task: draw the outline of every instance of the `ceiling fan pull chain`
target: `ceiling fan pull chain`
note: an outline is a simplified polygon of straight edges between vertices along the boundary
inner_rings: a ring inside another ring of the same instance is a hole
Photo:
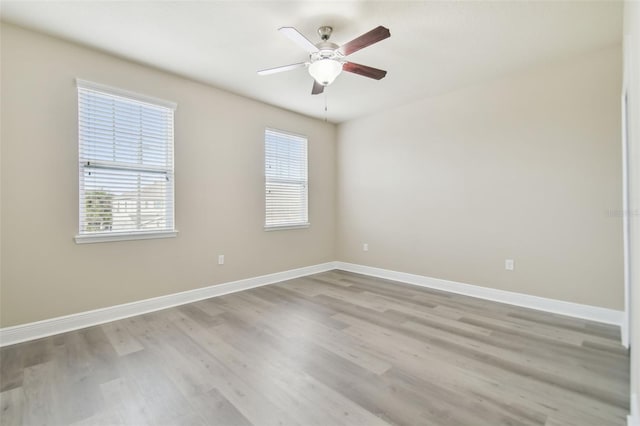
[[[327,122],[328,121],[327,116],[327,110],[328,112],[327,103],[327,98],[328,96],[327,91],[324,91],[324,95],[325,104],[324,108],[325,116],[325,120],[323,121]]]

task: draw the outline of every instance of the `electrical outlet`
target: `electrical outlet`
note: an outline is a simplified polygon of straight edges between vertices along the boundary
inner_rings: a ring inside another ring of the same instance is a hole
[[[505,270],[513,271],[514,269],[514,260],[512,259],[506,259],[505,262]]]
[[[368,243],[363,243],[363,248],[362,248],[365,252],[369,250],[369,248]]]
[[[218,258],[218,265],[223,265],[224,263],[224,255],[219,255]]]

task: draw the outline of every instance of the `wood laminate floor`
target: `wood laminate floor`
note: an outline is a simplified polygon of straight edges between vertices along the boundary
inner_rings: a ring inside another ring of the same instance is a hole
[[[4,348],[0,351],[1,425],[149,425],[424,425],[625,425],[628,408],[629,359],[613,327],[339,271],[331,271]]]

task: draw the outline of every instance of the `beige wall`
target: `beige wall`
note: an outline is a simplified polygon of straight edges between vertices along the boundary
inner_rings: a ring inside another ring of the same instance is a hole
[[[4,327],[230,281],[334,260],[335,164],[335,126],[270,106],[69,43],[3,24],[1,36],[2,61],[1,164],[2,222],[1,323]],[[76,245],[73,240],[78,228],[77,123],[76,77],[178,102],[175,127],[176,221],[179,237],[171,239]],[[266,126],[304,134],[309,138],[310,213],[311,227],[306,230],[263,232],[263,133]],[[226,265],[217,266],[217,254],[225,254]]]
[[[629,194],[629,215],[631,231],[630,240],[631,254],[630,258],[631,274],[631,304],[631,396],[632,400],[631,407],[635,422],[630,424],[640,424],[640,279],[640,3],[636,1],[626,1],[625,6],[625,58],[626,84],[628,99],[628,136]]]
[[[621,209],[621,153],[620,134],[621,48],[617,46],[574,59],[421,101],[338,126],[338,254],[339,260],[533,295],[615,309],[623,309],[622,227],[619,214],[608,215],[608,211]],[[505,271],[504,260],[515,259],[515,271]],[[361,250],[364,242],[369,243],[369,252]]]

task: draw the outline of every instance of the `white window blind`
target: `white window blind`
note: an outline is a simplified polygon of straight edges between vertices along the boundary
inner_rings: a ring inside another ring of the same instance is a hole
[[[174,233],[174,175],[173,162],[174,104],[83,81],[78,80],[79,147],[80,217],[78,240],[85,236],[116,236],[161,234],[169,231]]]
[[[271,229],[308,226],[308,186],[307,163],[307,138],[275,130],[267,129],[265,133],[265,179],[266,207],[265,228]]]

